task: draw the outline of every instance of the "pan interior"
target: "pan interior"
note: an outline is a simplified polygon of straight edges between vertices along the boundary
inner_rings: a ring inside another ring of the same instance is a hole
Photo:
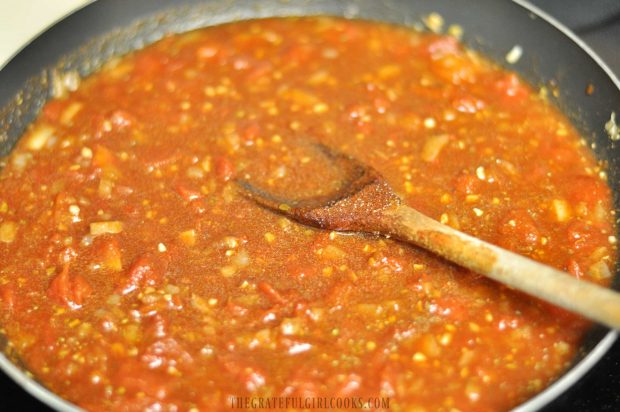
[[[47,100],[53,97],[55,85],[68,79],[71,75],[88,76],[110,59],[143,47],[160,39],[165,35],[232,21],[275,16],[291,16],[324,14],[389,22],[424,29],[423,17],[435,11],[444,17],[446,24],[459,24],[464,30],[463,41],[467,46],[480,51],[496,62],[518,72],[533,84],[546,86],[560,91],[550,99],[567,114],[581,133],[591,144],[598,158],[608,163],[609,182],[614,192],[615,210],[619,207],[620,177],[620,149],[604,132],[604,124],[609,120],[610,110],[620,98],[620,92],[604,70],[600,68],[590,56],[551,25],[516,4],[484,0],[476,10],[469,10],[461,2],[457,8],[452,1],[412,2],[405,0],[359,0],[354,2],[329,0],[297,1],[265,0],[258,5],[250,1],[187,1],[170,9],[162,3],[139,0],[129,4],[122,2],[97,2],[80,11],[44,34],[19,55],[0,72],[0,156],[7,155]],[[613,342],[616,334],[596,325],[586,336],[573,366],[587,363],[589,368],[596,360],[592,354],[597,351],[602,355]],[[80,38],[96,36],[84,44],[79,38],[63,45],[62,40],[80,26],[84,30],[83,22],[106,14],[111,16],[124,15],[123,19],[106,22],[100,33],[84,33]],[[27,387],[30,392],[54,407],[65,409],[69,406],[41,387]],[[510,67],[504,59],[506,53],[517,43],[525,50],[523,58]],[[586,371],[572,376],[570,371],[553,386],[568,387]],[[12,356],[10,345],[4,337],[0,339],[1,350],[21,368],[19,360]],[[594,85],[595,95],[587,96],[583,90],[590,84]],[[34,60],[49,43],[52,50],[43,54],[43,59]],[[618,289],[620,282],[617,275],[613,287]],[[545,397],[548,388],[535,398]],[[553,62],[547,58],[554,54]],[[505,21],[512,21],[508,28]]]

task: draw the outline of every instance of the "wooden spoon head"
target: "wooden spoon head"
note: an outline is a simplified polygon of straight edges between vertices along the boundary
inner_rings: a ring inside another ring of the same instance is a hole
[[[308,225],[330,230],[351,231],[378,232],[380,226],[378,221],[381,211],[399,204],[400,200],[386,181],[376,170],[359,162],[354,159],[320,144],[314,144],[320,154],[326,157],[336,165],[342,172],[343,179],[339,189],[325,195],[313,196],[301,199],[280,197],[260,188],[245,180],[237,180],[237,184],[241,188],[244,195],[266,208]]]

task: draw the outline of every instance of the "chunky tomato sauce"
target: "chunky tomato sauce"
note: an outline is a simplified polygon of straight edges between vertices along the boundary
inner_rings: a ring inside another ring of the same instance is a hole
[[[165,38],[146,49],[110,62],[76,89],[50,101],[5,162],[0,179],[0,322],[15,352],[39,380],[65,398],[89,410],[229,410],[235,397],[359,398],[386,397],[391,411],[507,410],[541,391],[570,365],[588,322],[448,263],[420,249],[388,239],[323,231],[298,224],[261,208],[240,193],[234,179],[259,179],[270,189],[320,190],[312,176],[328,167],[297,151],[296,141],[319,142],[377,168],[406,203],[448,225],[569,272],[582,280],[607,284],[614,266],[616,242],[607,177],[569,122],[522,80],[461,46],[455,38],[374,23],[327,18],[284,18],[234,23]]]

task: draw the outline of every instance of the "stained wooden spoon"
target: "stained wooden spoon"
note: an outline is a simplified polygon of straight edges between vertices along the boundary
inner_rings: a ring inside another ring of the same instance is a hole
[[[611,328],[620,329],[620,294],[590,282],[578,280],[571,275],[468,235],[438,222],[410,207],[404,205],[383,177],[375,170],[345,155],[335,152],[323,145],[316,145],[320,152],[341,169],[344,177],[339,189],[330,194],[302,199],[285,199],[260,188],[246,180],[237,180],[245,195],[260,205],[305,224],[329,230],[362,232],[382,235],[413,243],[461,266],[573,312],[580,314]]]

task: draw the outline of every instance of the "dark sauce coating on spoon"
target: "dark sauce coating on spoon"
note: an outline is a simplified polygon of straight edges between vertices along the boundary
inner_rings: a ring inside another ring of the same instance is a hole
[[[287,216],[301,223],[320,228],[341,231],[376,232],[379,228],[377,218],[386,210],[397,206],[402,202],[387,182],[375,169],[364,165],[352,158],[341,153],[335,152],[323,144],[314,144],[320,154],[330,159],[342,171],[342,179],[337,190],[327,194],[299,199],[291,198],[282,198],[260,188],[254,183],[247,180],[237,180],[239,186],[243,189],[243,193],[264,207]]]

